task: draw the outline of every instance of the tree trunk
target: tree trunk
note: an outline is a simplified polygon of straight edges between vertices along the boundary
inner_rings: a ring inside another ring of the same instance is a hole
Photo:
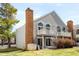
[[[10,42],[10,38],[8,36],[8,48],[12,47],[11,46]]]
[[[16,36],[15,38],[15,45],[16,43]]]
[[[1,43],[2,47],[4,44],[4,40],[2,38]]]

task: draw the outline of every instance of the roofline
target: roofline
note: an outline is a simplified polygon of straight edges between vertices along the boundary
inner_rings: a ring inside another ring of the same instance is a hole
[[[56,12],[54,11],[52,11],[48,13],[43,16],[40,17],[34,20],[36,22],[40,20],[40,19],[45,17],[52,13],[52,12]]]

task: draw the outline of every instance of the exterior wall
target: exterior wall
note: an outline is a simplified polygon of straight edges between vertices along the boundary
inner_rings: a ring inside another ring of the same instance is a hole
[[[16,34],[16,44],[17,48],[24,49],[25,49],[26,45],[25,47],[25,25],[23,25],[23,26],[17,29]]]

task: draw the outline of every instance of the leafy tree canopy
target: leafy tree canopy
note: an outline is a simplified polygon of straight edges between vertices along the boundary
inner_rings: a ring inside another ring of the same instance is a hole
[[[12,33],[12,29],[15,24],[19,22],[18,19],[17,21],[15,16],[17,13],[17,9],[14,7],[9,3],[1,3],[0,12],[0,38],[4,39],[3,38],[10,40],[10,38],[11,38],[13,34]]]

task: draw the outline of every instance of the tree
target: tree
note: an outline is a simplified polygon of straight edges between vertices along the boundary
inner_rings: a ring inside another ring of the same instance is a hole
[[[1,44],[3,47],[3,42],[6,37],[4,34],[4,27],[2,18],[0,16],[0,34]]]
[[[14,16],[16,15],[17,9],[12,6],[11,4],[7,3],[1,3],[0,12],[0,22],[1,30],[3,34],[0,34],[4,36],[4,38],[8,40],[8,47],[10,47],[10,41],[12,34],[12,29],[15,24],[19,22],[20,21],[16,20],[16,18]]]
[[[14,32],[12,32],[12,36],[10,37],[14,38],[15,43],[14,41],[15,44],[16,42],[16,31]]]

